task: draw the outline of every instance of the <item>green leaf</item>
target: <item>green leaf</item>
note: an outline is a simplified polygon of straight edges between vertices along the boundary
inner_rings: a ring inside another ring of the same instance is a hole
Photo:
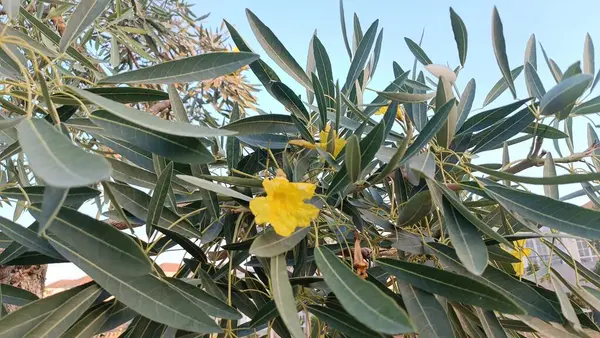
[[[93,307],[74,324],[60,337],[65,338],[85,338],[93,336],[103,325],[108,319],[110,314],[115,306],[115,303],[111,302],[103,302],[97,306]]]
[[[570,109],[564,109],[573,105],[591,83],[593,79],[593,75],[585,74],[579,74],[570,77],[560,82],[546,93],[540,101],[540,113],[543,115],[548,115],[557,114],[558,119],[565,119],[570,112]]]
[[[298,229],[288,237],[280,236],[271,230],[267,230],[259,236],[253,241],[249,251],[250,253],[259,257],[274,257],[285,253],[295,247],[300,241],[306,237],[311,228],[310,226]]]
[[[594,48],[593,42],[588,32],[585,38],[584,46],[583,67],[583,73],[594,75],[595,71]]]
[[[181,59],[166,62],[156,65],[112,76],[103,79],[98,83],[119,83],[152,84],[169,84],[195,82],[213,79],[223,75],[229,74],[259,59],[258,55],[246,52],[230,53],[232,52],[212,52]]]
[[[342,34],[347,52],[350,58],[352,58],[352,54],[348,40],[346,29],[345,18],[343,3],[343,0],[340,0],[340,17],[342,32]]]
[[[273,81],[281,81],[280,79],[271,67],[266,64],[263,60],[259,59],[252,62],[248,65],[252,71],[267,90],[270,91],[270,83]],[[223,20],[229,32],[232,39],[239,50],[245,52],[252,52],[252,51],[234,27],[230,23],[225,20]]]
[[[70,289],[29,303],[15,311],[12,312],[0,319],[0,336],[10,338],[23,338],[27,332],[38,324],[42,320],[46,318],[59,307],[73,297],[90,286],[91,282],[86,284],[79,286]]]
[[[492,17],[492,40],[494,49],[494,53],[499,67],[504,78],[506,83],[510,89],[514,99],[516,99],[516,90],[514,85],[513,78],[509,65],[506,51],[506,47],[503,29],[503,25],[497,9],[494,5]]]
[[[460,98],[460,101],[457,110],[457,117],[458,115],[457,123],[457,127],[456,125],[457,130],[461,130],[463,125],[469,114],[471,110],[475,96],[476,88],[476,84],[475,79],[471,79],[468,83]]]
[[[152,320],[180,329],[200,333],[209,333],[222,331],[214,321],[204,313],[201,306],[178,289],[154,275],[148,274],[136,277],[122,276],[109,272],[114,269],[107,270],[95,264],[95,262],[85,257],[81,256],[58,236],[50,235],[49,240],[54,247],[64,256],[93,278],[99,285],[137,313]]]
[[[154,189],[158,179],[157,175],[152,172],[143,169],[118,160],[107,158],[113,170],[112,178],[116,180],[144,188],[150,189]],[[185,182],[177,178],[173,178],[172,186],[175,191],[181,194],[189,194],[187,187],[190,186]]]
[[[313,40],[313,47],[315,60],[316,64],[316,68],[318,73],[318,77],[322,85],[325,96],[325,103],[328,108],[333,108],[335,100],[335,93],[336,93],[334,80],[331,66],[331,62],[327,52],[324,46],[318,37],[315,36]]]
[[[71,325],[75,323],[80,316],[86,311],[99,296],[103,290],[97,285],[92,284],[88,287],[66,301],[58,307],[48,316],[42,320],[24,336],[24,338],[45,337],[58,337],[68,330]]]
[[[468,46],[468,36],[465,24],[458,14],[450,7],[450,14],[452,29],[454,34],[454,38],[456,42],[459,56],[460,64],[464,67],[466,59]]]
[[[520,191],[500,186],[487,185],[484,190],[505,208],[510,211],[518,214],[528,220],[570,234],[590,239],[600,239],[600,229],[593,226],[600,218],[600,212],[595,211],[567,203],[558,201],[547,197]]]
[[[408,47],[411,52],[420,63],[426,66],[427,65],[432,64],[432,62],[420,46],[412,40],[406,37],[404,39]]]
[[[539,124],[533,122],[522,131],[522,132],[527,134],[534,135],[548,139],[559,139],[568,138],[569,136],[563,132],[557,129],[547,125]]]
[[[398,282],[400,293],[409,313],[411,318],[416,326],[419,337],[426,338],[440,338],[445,337],[449,338],[453,337],[451,325],[445,312],[441,305],[433,294],[421,290],[409,284]]]
[[[236,134],[233,132],[222,129],[216,129],[195,125],[185,122],[178,122],[168,121],[156,116],[138,110],[105,98],[99,95],[82,90],[75,87],[69,87],[69,89],[78,95],[90,101],[114,115],[131,123],[151,130],[166,134],[185,137],[203,137],[226,136]]]
[[[122,103],[133,103],[142,102],[159,101],[169,99],[168,94],[162,91],[152,89],[136,87],[99,87],[95,88],[86,88],[84,90],[98,95],[110,100]],[[58,104],[79,106],[81,102],[66,94],[58,93],[51,96],[53,102]],[[88,103],[90,102],[84,99],[83,103]]]
[[[373,184],[377,183],[384,179],[389,174],[396,169],[397,169],[401,160],[404,156],[408,148],[409,141],[409,137],[405,137],[398,146],[394,153],[386,164],[372,180],[370,177],[369,181]],[[380,148],[383,149],[389,149],[387,148]]]
[[[252,116],[237,120],[224,126],[224,129],[236,132],[239,135],[251,135],[267,133],[297,133],[298,129],[292,120],[290,115],[276,114],[268,114],[266,115],[262,115]],[[319,97],[317,95],[317,102],[319,101]]]
[[[324,129],[327,123],[327,112],[328,106],[327,101],[330,100],[326,98],[322,85],[317,76],[313,72],[312,76],[312,80],[313,86],[318,108],[319,116],[319,125],[322,130]]]
[[[59,46],[59,52],[64,53],[69,45],[75,39],[87,28],[93,25],[93,23],[104,11],[107,6],[110,2],[110,0],[82,0],[77,6],[71,15],[66,28],[62,35]]]
[[[384,333],[392,334],[412,332],[413,328],[407,315],[394,300],[386,295],[376,286],[360,278],[331,251],[327,248],[319,247],[315,249],[315,260],[327,284],[335,294],[346,311],[360,322],[373,330]]]
[[[532,34],[529,39],[527,43],[526,48],[524,60],[524,64],[525,66],[528,62],[529,63],[533,66],[533,69],[537,70],[537,58],[536,43],[536,39],[534,34]]]
[[[504,295],[492,288],[474,279],[461,275],[416,263],[412,263],[386,258],[382,258],[378,260],[381,267],[386,271],[399,279],[420,289],[429,292],[445,297],[449,300],[455,301],[505,313],[517,314],[522,313],[522,309]]]
[[[476,308],[477,315],[481,323],[486,335],[490,338],[508,338],[508,337],[502,326],[499,321],[494,312],[489,310],[484,310],[480,308]]]
[[[97,266],[108,268],[115,273],[131,276],[142,275],[151,271],[151,266],[148,258],[131,237],[127,236],[109,224],[90,217],[75,210],[63,207],[57,214],[47,231],[59,237],[81,256],[94,261]],[[41,215],[36,209],[30,209],[30,213],[37,218]]]
[[[379,109],[381,105],[386,104],[390,101],[379,94],[377,96],[369,105],[364,108],[363,113],[366,116],[371,116],[375,111]],[[389,84],[384,90],[384,92],[397,92],[402,85],[404,84],[408,77],[409,72],[405,72],[400,75]]]
[[[484,129],[490,126],[504,118],[513,112],[520,107],[525,103],[530,100],[528,97],[527,99],[523,99],[510,104],[492,109],[479,113],[468,119],[464,123],[458,133],[462,134],[470,132],[476,132]]]
[[[358,137],[356,135],[352,135],[352,136],[348,138],[347,143],[345,149],[345,163],[349,178],[351,182],[356,182],[360,178],[361,168],[361,153],[359,141]]]
[[[3,8],[6,13],[9,20],[16,20],[18,19],[19,11],[21,0],[6,0],[1,4],[3,4]]]
[[[535,118],[534,114],[530,110],[532,106],[527,106],[512,116],[496,123],[487,129],[475,135],[472,140],[475,145],[472,152],[474,153],[493,149],[497,146],[501,145],[508,140],[526,128],[529,124],[533,122]]]
[[[483,107],[491,103],[503,93],[508,87],[508,85],[505,78],[503,77],[494,85],[484,100]],[[512,80],[516,80],[522,71],[524,67],[523,66],[519,66],[515,68],[510,72]]]
[[[555,326],[545,322],[537,318],[522,315],[517,317],[530,327],[536,331],[536,333],[546,337],[550,337],[573,338],[580,337],[579,335],[575,335],[570,333],[565,330],[561,329],[560,326]]]
[[[92,121],[97,125],[102,128],[102,135],[115,138],[135,145],[142,149],[178,163],[199,164],[210,163],[214,161],[214,157],[197,138],[176,136],[162,133],[136,125],[124,119],[122,119],[104,110],[97,110],[90,116]],[[80,129],[85,130],[88,128],[81,128]]]
[[[598,96],[576,106],[572,112],[575,115],[583,115],[596,113],[600,112],[600,96]]]
[[[39,299],[36,295],[26,290],[13,286],[9,284],[0,284],[0,303],[5,304],[9,304],[13,305],[22,306]]]
[[[333,329],[343,333],[345,336],[353,338],[373,337],[382,336],[356,320],[355,318],[344,312],[339,310],[323,306],[313,305],[308,305],[309,312]]]
[[[567,68],[562,77],[561,80],[562,81],[574,75],[580,74],[582,73],[580,63],[580,61],[578,61],[576,62]]]
[[[451,240],[452,244],[455,249],[460,260],[470,272],[476,275],[481,275],[487,266],[488,260],[488,254],[487,249],[480,234],[475,226],[457,210],[453,206],[446,197],[442,197],[442,207],[445,221],[445,225]]]
[[[436,135],[436,139],[440,147],[449,148],[456,131],[457,117],[457,109],[450,81],[442,76],[439,78],[435,100],[436,112],[441,110],[447,102],[453,101],[446,120]]]
[[[360,74],[363,70],[367,62],[376,37],[379,20],[375,20],[368,29],[358,45],[358,46],[353,56],[349,70],[344,84],[342,88],[342,93],[348,93],[354,86],[355,82],[359,77]]]
[[[182,295],[202,308],[202,311],[211,316],[219,318],[234,320],[241,319],[242,315],[236,310],[215,297],[197,287],[175,278],[164,278],[170,287],[178,291]]]
[[[525,78],[526,84],[528,91],[530,97],[534,97],[541,100],[546,93],[545,89],[534,66],[529,62],[525,64]]]
[[[0,119],[0,130],[3,130],[12,128],[17,126],[26,118],[24,117],[18,117],[16,118],[12,118]]]
[[[0,217],[0,230],[11,239],[17,243],[30,249],[51,257],[60,258],[60,256],[47,241],[37,235],[37,232],[32,230],[31,228],[26,228],[3,217]]]
[[[301,67],[281,42],[275,35],[270,28],[265,25],[255,14],[248,9],[246,9],[246,14],[251,28],[260,45],[261,45],[269,57],[291,77],[306,88],[312,91],[312,85],[309,78]]]
[[[556,178],[556,170],[554,161],[550,152],[548,152],[544,161],[543,176],[546,178]],[[544,194],[548,197],[558,200],[559,198],[559,194],[558,185],[555,184],[551,185],[544,185]]]
[[[272,95],[292,113],[292,115],[305,122],[309,120],[309,114],[304,105],[298,96],[288,86],[281,82],[272,82],[270,88]]]
[[[165,189],[166,198],[165,198],[168,204],[174,210],[178,210],[177,201],[173,191],[172,186],[174,182],[172,182],[173,162],[168,162],[163,158],[157,155],[153,155],[153,162],[154,172],[162,176],[165,171],[172,172],[169,175],[168,183],[169,187],[159,187],[160,176],[157,179],[157,183],[154,188],[155,192],[156,192],[162,189]],[[163,200],[162,204],[166,203]]]
[[[432,208],[432,204],[431,195],[429,191],[421,191],[410,198],[404,206],[400,210],[397,221],[397,227],[403,227],[409,225],[415,224],[425,217],[430,213]]]
[[[170,186],[173,170],[173,162],[169,162],[166,168],[161,172],[159,176],[149,204],[148,205],[148,215],[146,221],[146,226],[151,228],[158,224],[163,210],[166,198],[169,192]]]
[[[449,115],[455,106],[455,99],[452,99],[439,108],[430,121],[425,126],[414,141],[409,147],[400,163],[400,165],[407,163],[411,158],[418,154],[433,137],[444,125]]]
[[[560,274],[555,271],[552,267],[552,272],[550,275],[552,284],[555,292],[559,301],[562,315],[573,325],[576,330],[581,330],[581,325],[578,319],[569,297],[563,288],[561,281],[565,281]]]
[[[136,217],[143,220],[147,220],[148,206],[151,200],[151,197],[145,193],[130,186],[109,182],[107,183],[114,195],[120,205]],[[185,237],[198,238],[203,237],[199,230],[192,226],[192,224],[186,219],[179,221],[179,216],[169,209],[164,207],[157,225],[155,226],[169,229]]]
[[[64,202],[68,194],[69,188],[59,188],[48,186],[44,188],[44,193],[42,206],[42,210],[39,221],[40,225],[38,232],[38,235],[41,236],[45,230],[50,225],[56,214],[60,209]]]
[[[296,303],[292,289],[289,281],[287,268],[286,265],[285,255],[282,254],[271,258],[270,268],[271,290],[274,301],[281,317],[293,338],[303,338],[304,334],[299,320],[296,308]]]
[[[177,177],[197,187],[227,196],[249,202],[251,198],[230,188],[225,187],[219,184],[192,176],[184,175],[177,175]]]
[[[71,140],[43,119],[29,119],[21,123],[18,127],[19,143],[28,158],[29,164],[36,175],[43,179],[46,184],[58,187],[65,188],[89,185],[101,181],[106,180],[110,177],[111,169],[109,164],[103,157],[89,153],[72,144]]]
[[[399,103],[418,103],[422,102],[427,101],[435,97],[435,92],[423,94],[416,94],[401,92],[391,92],[385,91],[387,92],[377,92],[379,96],[389,100],[397,101]]]
[[[313,46],[313,41],[317,34],[317,30],[315,29],[313,36],[312,35],[311,40],[309,43],[308,56],[307,54],[306,74],[310,75],[316,72],[316,63],[314,55]],[[308,100],[308,103],[311,104],[314,102],[314,94],[310,89],[306,89],[307,96]]]
[[[516,175],[502,171],[498,171],[481,166],[470,164],[466,164],[471,168],[497,178],[516,182],[539,185],[560,184],[567,184],[594,181],[600,179],[600,173],[576,174],[571,174],[555,176],[533,177],[522,176]]]

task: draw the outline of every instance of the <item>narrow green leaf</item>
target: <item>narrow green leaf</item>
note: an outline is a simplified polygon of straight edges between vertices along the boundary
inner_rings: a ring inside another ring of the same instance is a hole
[[[147,84],[170,84],[203,81],[229,74],[259,59],[258,55],[246,52],[233,53],[229,52],[212,52],[181,59],[166,62],[156,65],[108,77],[98,83],[124,83]]]
[[[209,317],[203,311],[201,305],[190,299],[180,291],[158,277],[150,274],[134,277],[126,277],[111,273],[114,269],[107,270],[97,265],[86,257],[81,256],[58,236],[50,235],[49,240],[54,247],[64,256],[93,278],[102,287],[126,305],[143,316],[155,321],[184,330],[201,333],[223,332],[220,327]]]
[[[40,227],[38,231],[38,235],[42,235],[46,228],[50,225],[56,214],[62,206],[68,194],[69,190],[68,188],[59,188],[48,186],[44,188],[44,193],[42,205],[42,211],[40,215],[40,219],[37,221],[40,223]]]
[[[358,79],[366,64],[376,38],[378,24],[379,20],[375,20],[365,33],[364,37],[360,41],[354,54],[352,60],[345,82],[342,88],[342,93],[348,93],[354,85],[355,81]]]
[[[276,114],[269,114],[265,115],[261,115],[246,117],[230,123],[222,128],[236,132],[239,135],[251,135],[267,133],[297,133],[298,129],[292,120],[290,115]],[[317,95],[317,102],[319,102],[319,98]]]
[[[327,101],[328,100],[325,96],[322,85],[317,76],[313,72],[312,77],[312,81],[315,95],[319,114],[319,126],[321,130],[324,130],[327,123],[327,110],[328,106]]]
[[[177,121],[187,123],[189,123],[189,119],[184,105],[175,86],[171,83],[168,87],[168,95],[171,105],[172,110]]]
[[[540,113],[543,115],[550,115],[557,114],[558,119],[565,119],[570,114],[570,110],[564,109],[573,105],[576,101],[583,93],[591,83],[593,79],[593,76],[588,74],[578,74],[570,77],[560,82],[546,93],[542,98],[540,102]]]
[[[0,303],[5,304],[9,304],[13,305],[22,306],[39,299],[36,295],[26,290],[13,286],[9,284],[0,284]]]
[[[359,140],[356,135],[352,135],[347,141],[345,149],[345,163],[348,173],[349,178],[351,182],[356,182],[360,178],[361,168],[361,154]]]
[[[143,220],[147,219],[148,207],[151,197],[145,193],[130,186],[109,182],[107,183],[119,204],[136,217]],[[198,238],[203,237],[199,230],[192,226],[192,224],[187,220],[179,221],[179,216],[169,209],[165,207],[162,212],[157,227],[167,228],[185,237]]]
[[[386,271],[399,279],[420,289],[429,292],[445,297],[450,300],[481,307],[487,309],[508,313],[517,314],[522,313],[522,309],[504,295],[492,288],[474,279],[461,275],[416,263],[411,263],[387,258],[383,258],[378,261],[381,267]]]
[[[600,171],[600,149],[596,149],[596,145],[597,146],[600,145],[600,140],[597,135],[592,124],[588,123],[587,128],[587,135],[588,147],[589,147],[595,146],[595,150],[593,152],[592,161],[597,171]]]
[[[410,198],[404,206],[400,210],[397,221],[397,227],[403,227],[409,225],[415,224],[425,217],[430,213],[432,208],[432,204],[431,195],[429,191],[421,191]]]
[[[548,63],[549,67],[553,76],[557,82],[558,83],[562,79],[563,75],[563,73],[559,67],[555,62],[554,60],[550,59],[549,58]]]
[[[530,100],[528,97],[527,99],[523,99],[510,104],[492,109],[479,113],[468,119],[464,123],[458,133],[462,134],[470,132],[476,132],[484,129],[488,127],[501,120],[513,112],[520,107],[525,103]]]
[[[348,54],[351,59],[352,57],[352,51],[351,51],[348,39],[346,30],[345,17],[343,4],[343,0],[340,0],[340,17],[342,32],[342,34],[345,46]]]
[[[494,312],[489,310],[484,310],[480,308],[475,308],[476,312],[482,326],[488,338],[508,338],[508,337],[502,326],[499,321]]]
[[[314,55],[313,44],[314,37],[317,35],[317,30],[315,29],[314,33],[310,40],[309,45],[307,60],[306,69],[306,74],[310,75],[316,72],[316,63]],[[306,89],[307,99],[308,99],[308,103],[311,104],[314,102],[314,94],[312,90],[310,89]]]
[[[371,116],[375,111],[379,109],[381,105],[386,104],[390,101],[389,100],[378,94],[376,98],[368,105],[364,108],[363,113],[366,116]],[[400,87],[404,84],[408,77],[409,72],[405,72],[400,75],[389,84],[384,90],[384,92],[391,92],[398,91]]]
[[[57,214],[47,231],[62,238],[70,247],[80,255],[94,261],[96,265],[111,269],[115,273],[131,276],[141,275],[152,271],[148,258],[137,244],[131,238],[109,224],[95,219],[70,208],[63,207]],[[40,216],[39,210],[29,209],[35,218]]]
[[[271,290],[274,301],[281,317],[293,338],[303,338],[304,334],[299,320],[296,308],[296,303],[292,289],[289,281],[287,268],[286,265],[285,255],[282,254],[271,258],[270,268]]]
[[[46,184],[58,187],[65,188],[89,185],[101,181],[106,180],[110,177],[111,169],[109,164],[103,157],[89,153],[72,144],[71,140],[44,120],[38,119],[29,119],[21,123],[18,127],[19,143],[28,158],[29,164],[36,175],[43,179]]]
[[[64,53],[71,42],[79,36],[85,29],[90,27],[93,23],[104,11],[104,10],[110,2],[110,0],[83,0],[78,4],[67,23],[67,26],[62,35],[59,46],[59,52]]]
[[[471,111],[472,106],[474,101],[476,89],[476,84],[475,79],[471,79],[468,83],[461,95],[459,104],[457,110],[457,115],[458,117],[456,126],[457,130],[461,130],[464,123],[467,119],[468,116]]]
[[[309,78],[301,67],[272,31],[269,27],[268,27],[252,12],[248,9],[246,9],[246,14],[251,28],[258,41],[269,57],[289,75],[300,84],[312,91],[312,85]]]
[[[309,114],[306,108],[298,96],[293,91],[293,90],[286,85],[281,82],[272,82],[270,88],[272,95],[282,104],[297,118],[305,122],[309,120]]]
[[[13,20],[13,21],[18,19],[19,11],[21,0],[5,0],[1,3],[3,4],[3,8],[7,15],[9,19],[9,20]]]
[[[193,176],[183,175],[177,175],[177,177],[197,187],[227,196],[239,199],[245,201],[250,201],[251,198],[230,188],[225,187],[219,184],[198,178]]]
[[[527,106],[510,117],[496,123],[489,128],[481,132],[473,137],[472,142],[476,144],[473,149],[473,153],[494,149],[502,144],[526,128],[529,124],[533,122],[535,118],[534,114],[530,110],[532,106]]]
[[[435,97],[435,92],[423,94],[415,94],[400,92],[377,92],[379,96],[389,100],[397,101],[399,103],[418,103],[422,102],[427,101]]]
[[[51,257],[60,258],[60,256],[51,246],[47,241],[37,235],[37,232],[32,230],[31,228],[26,228],[3,217],[0,217],[0,230],[11,239],[17,243],[30,249]]]
[[[427,65],[432,64],[432,62],[420,46],[412,40],[406,37],[404,39],[408,47],[411,52],[420,63],[426,66]]]
[[[46,318],[64,303],[85,289],[91,286],[91,282],[86,284],[72,288],[32,302],[30,302],[21,308],[8,314],[0,319],[0,336],[10,338],[23,338],[27,332],[38,324],[42,320]]]
[[[536,43],[536,39],[534,34],[532,34],[529,39],[527,43],[526,48],[524,60],[524,64],[525,66],[528,62],[532,65],[533,69],[537,70],[537,56]]]
[[[534,330],[541,335],[547,337],[575,338],[580,336],[572,334],[562,329],[558,326],[555,326],[545,322],[537,318],[528,316],[521,315],[517,317]]]
[[[436,114],[446,103],[451,101],[453,102],[445,122],[437,133],[436,135],[436,139],[440,147],[449,148],[456,131],[457,117],[457,111],[456,102],[452,90],[452,86],[448,79],[444,77],[439,77],[435,101],[436,109]]]
[[[324,322],[333,329],[343,333],[345,336],[353,338],[374,337],[381,336],[381,335],[357,321],[355,318],[344,312],[339,310],[323,306],[313,305],[309,305],[308,308],[309,312],[319,319],[320,321]]]
[[[494,5],[492,17],[492,40],[494,48],[494,51],[498,65],[508,86],[510,89],[514,99],[516,99],[516,90],[514,85],[513,78],[509,65],[506,51],[506,47],[503,29],[503,25],[497,9]]]
[[[377,68],[381,52],[382,45],[383,39],[383,28],[382,28],[379,33],[376,40],[375,44],[371,66],[371,72],[369,76],[372,79],[374,75]]]
[[[18,117],[16,118],[12,118],[0,119],[0,130],[10,129],[11,128],[16,127],[26,118],[24,117]]]
[[[86,88],[84,90],[101,96],[109,100],[110,100],[122,103],[131,103],[157,101],[169,99],[168,94],[162,91],[152,89],[136,87],[98,87],[94,88]],[[64,93],[56,93],[51,96],[53,102],[57,104],[79,106],[81,102]],[[89,100],[82,99],[83,103],[89,103]]]
[[[584,45],[583,62],[583,73],[594,75],[595,71],[595,63],[594,56],[595,58],[594,49],[594,45],[590,35],[587,32],[585,39]]]
[[[115,303],[111,302],[104,302],[92,308],[85,314],[60,337],[65,338],[85,338],[93,336],[103,325],[107,320],[111,312],[115,306]]]
[[[83,97],[116,116],[132,123],[155,131],[175,136],[200,137],[228,136],[236,133],[222,129],[216,129],[195,125],[185,122],[174,122],[165,120],[157,116],[139,111],[114,101],[105,98],[90,92],[73,87],[69,87],[70,90]]]
[[[441,305],[433,294],[421,290],[409,284],[399,282],[399,289],[410,316],[416,326],[419,337],[426,338],[440,338],[444,337],[453,338],[451,325],[445,312]]]
[[[413,332],[413,328],[406,314],[393,299],[384,294],[381,290],[374,285],[360,278],[331,251],[327,248],[319,247],[315,249],[315,260],[327,284],[335,294],[346,311],[360,322],[370,328],[379,332],[390,334]]]
[[[164,278],[170,287],[174,289],[191,301],[199,305],[201,305],[202,311],[211,316],[219,318],[234,320],[241,319],[242,315],[236,310],[220,300],[197,287],[176,278]]]
[[[533,97],[539,100],[543,98],[546,93],[544,86],[539,77],[535,68],[529,62],[525,64],[525,76],[526,84],[528,91],[530,97]]]
[[[543,176],[546,178],[556,178],[556,170],[554,161],[550,152],[548,152],[544,161]],[[558,185],[555,184],[551,185],[544,185],[544,194],[548,197],[558,200],[559,198],[559,194]]]
[[[594,226],[600,219],[600,212],[595,211],[542,196],[516,190],[500,186],[487,185],[484,190],[505,208],[510,211],[518,214],[528,220],[570,234],[590,239],[600,239],[600,229]]]
[[[466,59],[468,46],[468,36],[465,24],[458,14],[450,7],[450,13],[451,23],[456,43],[459,56],[460,64],[464,67]]]
[[[578,319],[569,297],[562,287],[561,279],[559,279],[558,274],[553,268],[550,275],[552,284],[557,297],[560,304],[561,311],[563,315],[573,326],[577,330],[581,330],[581,325]]]
[[[280,236],[271,230],[267,230],[259,236],[253,241],[249,251],[251,254],[260,257],[274,257],[285,253],[295,247],[300,241],[306,237],[311,228],[310,226],[298,229],[288,237]]]
[[[169,162],[167,166],[160,174],[157,181],[152,197],[148,206],[148,215],[146,221],[146,226],[151,228],[158,224],[163,210],[166,198],[169,192],[170,186],[173,170],[173,162]]]
[[[582,62],[578,61],[577,61],[567,68],[562,77],[561,80],[562,81],[574,75],[580,74],[582,73],[580,63]]]
[[[90,117],[95,124],[102,128],[102,135],[115,138],[135,145],[142,149],[178,163],[199,164],[210,163],[214,161],[214,157],[197,138],[176,136],[162,133],[136,125],[124,119],[122,119],[104,110],[97,110]],[[79,128],[83,130],[88,130],[85,128]]]
[[[325,97],[326,107],[330,108],[334,107],[336,93],[332,70],[331,62],[327,52],[321,41],[316,36],[313,40],[313,47],[318,77],[321,83]]]
[[[507,80],[503,77],[494,85],[484,100],[483,107],[491,103],[503,93],[508,87]],[[524,67],[519,65],[518,67],[514,68],[510,73],[513,80],[515,80],[519,76],[522,71]]]
[[[71,325],[75,323],[80,316],[87,310],[98,297],[103,290],[98,286],[93,284],[88,287],[66,301],[58,307],[48,316],[42,320],[24,336],[24,338],[51,337],[58,337],[68,330]]]
[[[169,162],[167,165],[167,161],[162,157],[153,154],[153,162],[154,172],[162,176],[166,170],[172,172],[169,176],[168,183],[168,188],[160,187],[159,186],[160,177],[157,178],[157,183],[154,188],[155,192],[160,190],[159,188],[166,189],[166,200],[168,204],[174,211],[178,209],[177,203],[178,204],[172,187],[174,182],[172,182],[173,162]],[[164,200],[162,203],[164,204]]]
[[[571,174],[555,176],[534,177],[522,176],[516,175],[502,171],[498,171],[481,166],[472,164],[466,164],[471,168],[500,179],[504,179],[516,182],[539,185],[564,184],[587,182],[600,179],[600,173],[576,174]]]
[[[487,266],[488,260],[488,252],[483,240],[476,227],[459,212],[453,206],[446,197],[442,197],[442,203],[445,225],[453,245],[461,261],[470,272],[476,275],[481,275]]]
[[[430,121],[425,126],[414,141],[409,147],[400,163],[400,165],[407,163],[411,158],[420,153],[423,148],[443,126],[452,110],[455,106],[455,100],[452,99],[439,108]]]
[[[408,148],[408,145],[410,141],[408,137],[405,137],[398,146],[398,147],[392,156],[386,164],[373,179],[368,180],[373,184],[380,182],[382,180],[389,174],[396,169],[397,169],[401,160],[404,156]]]
[[[598,96],[583,103],[576,106],[572,112],[575,115],[583,115],[596,113],[600,112],[600,96]]]
[[[113,170],[112,177],[118,181],[127,183],[144,188],[150,189],[154,189],[158,179],[157,175],[154,173],[135,166],[130,165],[124,162],[109,158],[108,160]],[[171,184],[175,191],[181,194],[188,194],[189,192],[187,188],[189,184],[177,178],[173,178],[173,182]]]

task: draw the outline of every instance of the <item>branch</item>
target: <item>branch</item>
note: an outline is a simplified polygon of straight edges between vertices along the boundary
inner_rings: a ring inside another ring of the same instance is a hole
[[[504,170],[504,172],[515,174],[532,167],[536,167],[544,165],[544,156],[546,155],[546,151],[542,151],[539,155],[535,154],[539,151],[539,147],[538,149],[534,150],[534,156],[531,156],[523,160],[515,165]],[[553,159],[555,163],[572,163],[580,161],[586,157],[593,155],[593,151],[600,149],[600,144],[593,143],[589,148],[582,152],[574,153],[568,156]]]

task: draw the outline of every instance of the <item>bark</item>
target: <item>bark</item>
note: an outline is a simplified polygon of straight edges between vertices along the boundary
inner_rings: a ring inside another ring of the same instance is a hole
[[[47,265],[33,265],[31,266],[0,266],[0,283],[7,284],[32,292],[41,298],[43,294],[47,269]],[[6,307],[9,312],[15,310],[17,307],[13,305],[6,305]]]

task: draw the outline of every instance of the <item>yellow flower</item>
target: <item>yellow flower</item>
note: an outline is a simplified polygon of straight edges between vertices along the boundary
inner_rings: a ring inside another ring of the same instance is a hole
[[[404,110],[402,106],[399,103],[396,114],[396,119],[398,119],[400,121],[404,121]],[[384,115],[388,108],[387,106],[382,106],[384,107],[380,107],[375,113],[375,115]]]
[[[346,144],[346,140],[339,137],[338,136],[337,131],[334,131],[334,137],[335,139],[334,144],[333,157],[336,158],[339,154]],[[321,131],[319,134],[320,138],[320,142],[319,147],[326,151],[327,151],[327,148],[329,133],[331,129],[330,125],[327,125],[324,131]]]
[[[286,237],[291,235],[297,227],[304,227],[309,226],[311,221],[317,217],[319,213],[319,209],[315,206],[304,202],[314,196],[316,185],[309,183],[291,183],[284,177],[279,176],[278,177],[264,180],[262,184],[267,194],[267,197],[257,197],[250,201],[250,209],[255,216],[255,222],[258,224],[264,224],[269,223],[274,229],[277,234]]]
[[[515,249],[511,249],[510,252],[513,256],[520,260],[520,262],[512,264],[516,274],[518,277],[525,275],[525,268],[524,259],[531,254],[531,249],[525,247],[526,240],[519,240],[514,243]]]
[[[238,48],[237,47],[233,47],[232,49],[233,50],[231,51],[235,53],[240,52]]]

